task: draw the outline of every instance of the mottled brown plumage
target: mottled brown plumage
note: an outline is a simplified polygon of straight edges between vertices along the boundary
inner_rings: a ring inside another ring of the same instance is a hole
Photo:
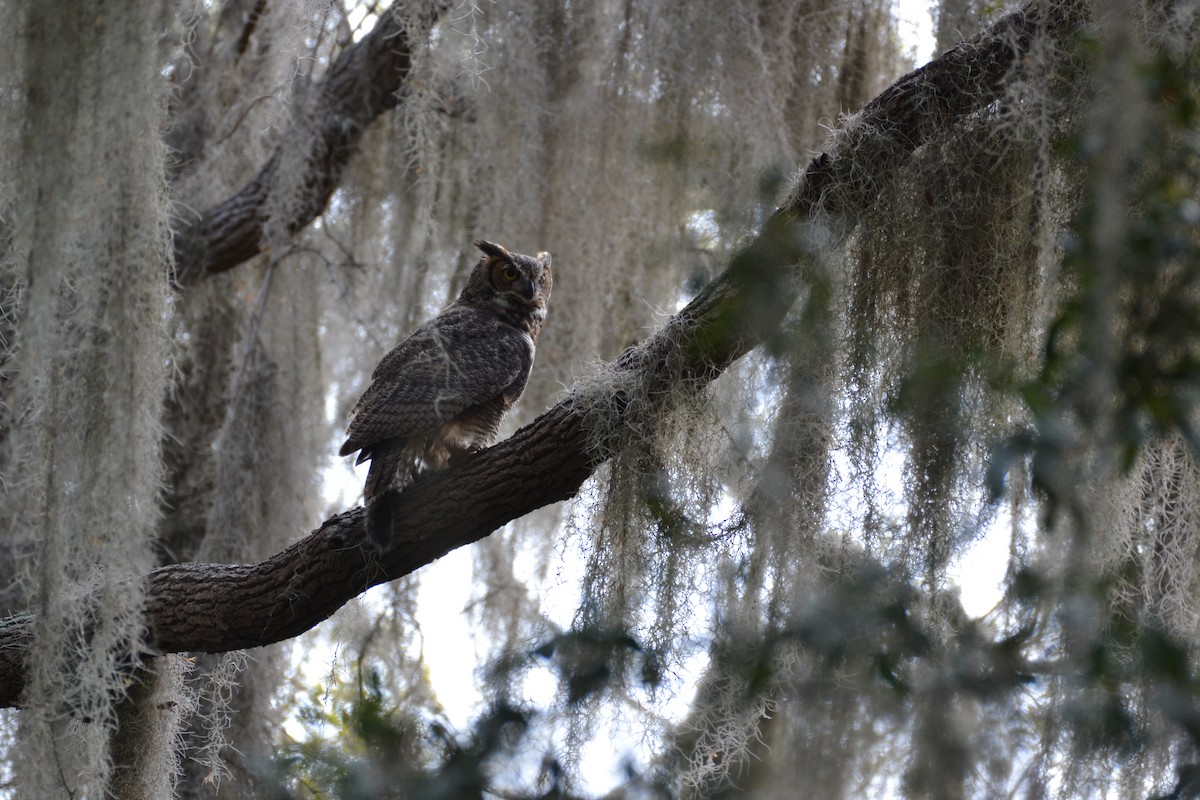
[[[491,445],[504,415],[520,396],[529,377],[552,286],[550,253],[542,252],[535,257],[510,253],[500,245],[481,240],[474,243],[484,253],[456,301],[437,316],[423,324],[383,358],[372,375],[372,383],[355,406],[340,456],[360,451],[356,464],[369,459],[371,464],[364,489],[368,510],[368,534],[381,547],[391,539],[392,526],[385,491],[395,483],[409,481],[418,470],[441,470],[452,456]]]

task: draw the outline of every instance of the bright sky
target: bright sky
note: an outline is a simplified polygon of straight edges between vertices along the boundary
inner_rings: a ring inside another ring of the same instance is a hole
[[[935,0],[895,0],[896,16],[900,26],[900,37],[910,46],[915,65],[920,66],[931,60],[934,54],[935,40],[930,9]]]

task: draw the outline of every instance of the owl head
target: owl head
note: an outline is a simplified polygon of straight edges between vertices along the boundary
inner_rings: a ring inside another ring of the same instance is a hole
[[[545,319],[547,306],[552,288],[551,254],[547,252],[540,252],[534,257],[510,252],[501,245],[483,239],[473,242],[484,254],[473,270],[459,300],[491,305],[504,317],[528,317],[539,324]]]

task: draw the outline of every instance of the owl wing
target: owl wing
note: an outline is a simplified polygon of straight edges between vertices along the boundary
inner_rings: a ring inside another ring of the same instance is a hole
[[[383,358],[374,372],[372,383],[354,408],[341,456],[389,439],[405,439],[431,431],[469,409],[492,400],[509,391],[519,394],[528,378],[533,359],[533,341],[525,334],[501,323],[494,317],[469,307],[454,306],[420,327]]]

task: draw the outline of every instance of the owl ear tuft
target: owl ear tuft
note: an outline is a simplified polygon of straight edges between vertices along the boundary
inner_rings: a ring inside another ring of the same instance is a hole
[[[551,253],[544,251],[542,251],[537,253],[537,260],[544,269],[550,269],[552,264]]]
[[[495,243],[480,239],[475,241],[473,244],[488,256],[505,260],[511,260],[511,254],[502,246]]]

